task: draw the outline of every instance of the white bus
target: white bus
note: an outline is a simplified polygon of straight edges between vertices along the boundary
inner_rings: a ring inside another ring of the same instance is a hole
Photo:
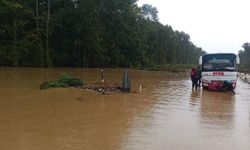
[[[216,53],[214,54],[206,54],[200,57],[199,60],[199,64],[201,68],[202,82],[202,84],[203,88],[211,90],[218,90],[222,89],[224,83],[229,83],[232,89],[232,90],[236,87],[236,83],[238,75],[237,74],[237,66],[240,62],[240,60],[238,56],[232,53]]]

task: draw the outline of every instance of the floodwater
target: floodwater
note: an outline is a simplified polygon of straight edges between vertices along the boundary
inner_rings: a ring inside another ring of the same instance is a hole
[[[129,74],[132,81],[132,93],[128,94],[124,93],[104,95],[95,92],[72,88],[51,89],[45,90],[39,90],[39,84],[47,80],[51,80],[57,78],[60,73],[66,72],[79,77],[89,84],[100,81],[100,71],[96,69],[54,68],[49,69],[19,68],[0,68],[0,149],[3,150],[154,150],[223,150],[250,150],[250,85],[238,79],[236,94],[228,93],[211,92],[203,90],[192,91],[190,81],[188,75],[178,74],[172,74],[164,72],[143,71],[129,70]],[[123,72],[123,69],[104,69],[104,78],[109,82],[116,82],[120,84]],[[142,92],[138,91],[141,84]]]

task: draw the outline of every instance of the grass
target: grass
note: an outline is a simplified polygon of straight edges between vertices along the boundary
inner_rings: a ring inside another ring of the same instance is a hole
[[[49,81],[43,82],[45,83],[40,84],[40,89],[56,88],[65,87],[76,87],[84,85],[84,83],[81,79],[74,77],[71,76],[65,73],[64,73],[62,74],[61,74],[57,80]]]

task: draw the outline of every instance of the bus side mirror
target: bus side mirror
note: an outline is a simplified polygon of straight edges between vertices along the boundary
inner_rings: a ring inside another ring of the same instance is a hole
[[[238,55],[236,58],[236,64],[239,65],[240,63],[240,57]]]
[[[199,65],[202,65],[202,56],[200,56],[199,59]]]

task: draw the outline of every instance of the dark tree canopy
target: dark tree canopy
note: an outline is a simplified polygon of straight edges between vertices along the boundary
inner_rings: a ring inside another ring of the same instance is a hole
[[[135,0],[11,0],[0,0],[0,66],[34,66],[38,67],[49,66],[64,66],[87,67],[151,67],[156,65],[171,64],[197,64],[199,56],[203,54],[203,50],[192,43],[188,34],[183,32],[175,31],[168,25],[162,25],[158,20],[157,9],[150,5],[144,5],[139,8]]]

